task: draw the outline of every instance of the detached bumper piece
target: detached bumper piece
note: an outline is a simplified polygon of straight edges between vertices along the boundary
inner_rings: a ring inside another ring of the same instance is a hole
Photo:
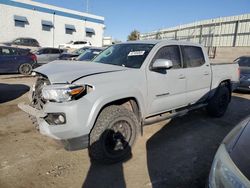
[[[22,103],[18,104],[18,107],[22,110],[30,115],[31,115],[38,118],[43,118],[47,116],[47,114],[40,111],[35,108],[34,108],[29,105],[24,104],[26,103]]]
[[[70,139],[66,140],[62,140],[60,141],[64,144],[64,148],[68,151],[74,151],[84,149],[88,147],[89,143],[89,135],[83,135],[83,136]]]

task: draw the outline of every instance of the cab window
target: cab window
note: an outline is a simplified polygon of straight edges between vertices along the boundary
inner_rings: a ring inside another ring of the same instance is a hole
[[[205,60],[203,52],[201,48],[196,46],[182,46],[181,49],[182,49],[183,61],[185,66],[188,67],[198,67],[203,65],[204,63],[205,65]]]
[[[180,53],[179,46],[175,45],[170,45],[172,46],[167,46],[163,47],[158,51],[154,57],[152,62],[154,63],[157,59],[164,59],[171,60],[173,64],[173,67],[171,68],[176,69],[181,68],[182,66],[180,55]]]

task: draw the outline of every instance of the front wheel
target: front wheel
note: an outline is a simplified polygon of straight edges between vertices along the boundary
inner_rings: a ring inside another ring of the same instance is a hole
[[[228,88],[225,86],[219,86],[219,87],[214,95],[210,100],[208,104],[207,109],[208,114],[209,114],[214,117],[220,117],[224,115],[227,109],[228,105],[230,101],[230,93],[229,88]]]
[[[137,119],[133,112],[128,110],[122,106],[117,106],[113,105],[105,108],[100,114],[97,120],[93,129],[90,134],[90,139],[89,154],[92,159],[98,162],[105,163],[114,163],[125,160],[131,156],[131,148],[135,141],[138,131],[139,124]]]
[[[20,65],[19,69],[19,73],[25,75],[30,75],[32,71],[32,66],[30,64],[26,63],[21,65]]]

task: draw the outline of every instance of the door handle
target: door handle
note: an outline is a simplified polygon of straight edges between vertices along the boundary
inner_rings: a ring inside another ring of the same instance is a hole
[[[185,75],[181,74],[177,77],[180,79],[185,79],[186,78]]]
[[[209,73],[210,72],[206,71],[205,70],[204,75],[209,75]]]

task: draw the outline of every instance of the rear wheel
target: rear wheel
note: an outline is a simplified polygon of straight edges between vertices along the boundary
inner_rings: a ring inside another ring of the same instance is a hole
[[[230,101],[230,93],[229,88],[228,88],[225,86],[219,86],[219,87],[214,95],[210,100],[207,107],[207,111],[211,116],[216,117],[220,117],[224,115],[227,109],[228,105]]]
[[[133,112],[128,110],[122,106],[116,106],[112,105],[105,108],[100,114],[93,129],[90,134],[90,139],[89,154],[92,159],[99,162],[104,163],[113,163],[125,160],[131,156],[131,148],[135,141],[138,131],[139,124],[137,119]]]
[[[32,66],[29,64],[25,63],[25,64],[20,65],[19,69],[19,73],[25,75],[30,75],[32,71]]]

